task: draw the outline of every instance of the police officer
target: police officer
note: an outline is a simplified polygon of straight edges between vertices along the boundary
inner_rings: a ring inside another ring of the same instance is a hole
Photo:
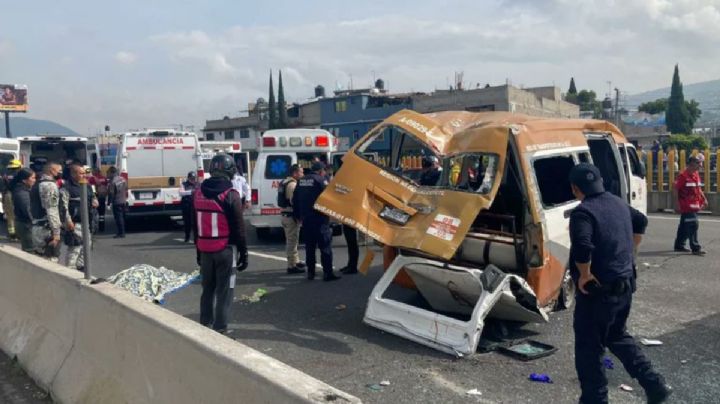
[[[192,171],[187,174],[187,179],[182,182],[182,186],[179,192],[181,197],[181,205],[185,237],[184,242],[189,242],[192,228],[192,196],[198,186],[195,172]]]
[[[293,198],[298,180],[304,175],[303,168],[297,164],[293,164],[290,168],[290,175],[281,182],[278,188],[277,203],[281,210],[281,220],[286,240],[286,254],[288,263],[287,274],[295,274],[304,273],[305,264],[299,261],[298,248],[298,242],[300,230],[300,224],[294,215]]]
[[[91,210],[98,207],[98,202],[93,193],[90,184],[86,182],[86,170],[81,164],[73,163],[68,169],[68,178],[63,184],[61,191],[61,198],[64,202],[63,205],[67,207],[61,215],[65,225],[64,242],[68,249],[65,265],[70,268],[84,271],[83,252],[83,238],[81,218],[81,211],[82,201],[81,197],[82,187],[86,187],[87,191],[87,201],[88,217],[92,218]],[[91,227],[93,223],[88,223]]]
[[[33,242],[37,253],[53,261],[57,262],[60,255],[60,240],[62,224],[60,217],[60,193],[56,182],[61,178],[62,170],[61,164],[56,162],[50,162],[43,165],[43,172],[39,181],[36,182],[31,191],[31,203],[33,222],[32,232]]]
[[[571,247],[570,258],[571,274],[577,286],[576,306],[574,315],[575,351],[575,363],[581,387],[580,403],[607,403],[607,384],[602,359],[606,347],[619,358],[630,375],[637,380],[645,390],[649,403],[660,403],[665,401],[672,391],[661,375],[656,372],[626,328],[626,323],[631,309],[632,295],[635,289],[634,250],[640,242],[647,224],[647,218],[618,197],[604,190],[603,181],[599,170],[594,165],[583,163],[573,167],[570,173],[572,192],[581,203],[570,215],[570,227]]]
[[[243,214],[243,205],[241,195],[233,188],[231,180],[236,172],[235,164],[231,156],[223,154],[214,156],[210,164],[211,177],[203,181],[199,189],[194,192],[193,205],[195,217],[196,247],[199,252],[203,288],[200,305],[200,323],[222,333],[227,333],[229,311],[232,302],[235,283],[234,267],[240,272],[248,267],[248,259]]]
[[[5,215],[8,237],[12,239],[16,238],[15,229],[15,219],[12,195],[12,191],[10,185],[13,181],[13,179],[17,172],[23,167],[19,160],[13,159],[8,164],[0,180],[0,191],[3,207],[3,211]]]
[[[324,272],[323,281],[333,281],[341,278],[333,273],[333,261],[331,244],[332,234],[329,223],[329,218],[314,209],[315,202],[328,184],[324,163],[317,161],[312,164],[310,173],[306,174],[299,180],[293,196],[294,215],[304,228],[307,271],[307,278],[312,281],[315,276],[316,257],[315,252],[316,248],[320,248],[321,258],[321,264]]]

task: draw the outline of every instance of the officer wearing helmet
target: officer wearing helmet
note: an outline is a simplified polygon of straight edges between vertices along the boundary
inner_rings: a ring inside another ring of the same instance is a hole
[[[15,221],[14,208],[12,198],[12,191],[10,185],[18,171],[22,168],[21,161],[14,159],[8,163],[0,181],[0,191],[3,207],[3,211],[5,214],[8,236],[10,238],[16,238],[15,229]]]
[[[244,226],[242,197],[233,187],[231,180],[236,172],[235,162],[231,156],[224,154],[214,156],[209,167],[211,177],[203,181],[193,196],[193,210],[195,218],[195,238],[200,262],[203,288],[200,305],[200,323],[222,333],[227,333],[229,312],[232,301],[235,282],[234,268],[241,272],[248,267],[248,258]]]

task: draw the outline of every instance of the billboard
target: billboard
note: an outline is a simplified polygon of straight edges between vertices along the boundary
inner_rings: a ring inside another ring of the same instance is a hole
[[[27,86],[22,85],[0,84],[0,111],[23,112],[27,112],[28,107],[27,90]]]

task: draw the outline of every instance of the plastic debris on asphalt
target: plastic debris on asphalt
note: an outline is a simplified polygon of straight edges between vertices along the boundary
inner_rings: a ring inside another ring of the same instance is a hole
[[[662,265],[657,264],[653,264],[646,262],[645,262],[642,264],[646,267],[648,267],[657,268],[661,266]]]
[[[377,392],[383,391],[383,386],[382,386],[378,384],[369,384],[365,386],[369,389],[369,390]]]
[[[384,380],[379,383],[382,386],[389,386],[391,384],[390,381],[386,380]]]
[[[606,357],[603,360],[603,364],[606,369],[613,370],[614,368],[614,364],[612,360],[610,358]]]
[[[663,345],[663,341],[651,339],[643,338],[639,340],[641,344],[647,346],[658,346]]]
[[[348,307],[344,304],[340,304],[336,306],[335,309],[339,311],[345,310]]]
[[[689,362],[686,360],[681,360],[680,363],[682,364],[686,364]]]
[[[621,384],[619,387],[619,389],[620,389],[627,392],[632,392],[634,390],[633,387],[630,386],[625,384]]]
[[[168,295],[185,287],[194,281],[199,275],[199,271],[194,271],[191,273],[182,273],[171,270],[164,267],[156,268],[152,266],[144,264],[137,264],[108,278],[108,282],[127,290],[134,295],[149,301],[163,304],[165,299]]]
[[[547,383],[549,384],[554,383],[553,382],[550,377],[546,374],[531,373],[529,377],[529,380],[536,382],[543,383]]]
[[[467,395],[476,396],[482,395],[481,391],[480,391],[477,389],[471,389],[466,392]]]
[[[268,291],[262,288],[258,288],[253,294],[249,296],[244,294],[240,296],[239,300],[243,302],[254,303],[256,303],[260,301],[262,297],[266,295]]]

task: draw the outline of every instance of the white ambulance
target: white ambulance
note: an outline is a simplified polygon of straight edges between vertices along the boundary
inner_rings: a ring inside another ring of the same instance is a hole
[[[37,161],[45,162],[54,161],[62,163],[68,160],[79,160],[83,164],[87,164],[87,148],[88,137],[57,135],[40,135],[38,136],[30,136],[18,137],[20,158],[23,166],[28,167]]]
[[[280,209],[277,205],[277,194],[279,185],[283,179],[288,176],[290,167],[294,164],[299,164],[305,168],[309,168],[316,157],[327,164],[331,162],[331,155],[338,149],[338,139],[328,132],[320,129],[281,129],[267,131],[263,135],[258,149],[259,153],[253,172],[251,185],[252,191],[252,214],[249,218],[250,225],[256,229],[258,237],[266,237],[273,228],[281,228],[281,218]]]
[[[128,216],[166,215],[171,216],[181,215],[179,188],[189,172],[196,172],[199,179],[204,176],[199,143],[195,133],[178,131],[171,129],[148,129],[141,131],[124,133],[121,138],[117,156],[117,168],[120,174],[128,183]]]
[[[243,175],[250,185],[251,178],[250,173],[250,157],[248,152],[243,152],[242,147],[240,142],[228,141],[199,141],[200,146],[203,166],[205,175],[205,179],[210,176],[209,165],[213,157],[218,154],[223,153],[232,156],[236,164],[242,171]]]

